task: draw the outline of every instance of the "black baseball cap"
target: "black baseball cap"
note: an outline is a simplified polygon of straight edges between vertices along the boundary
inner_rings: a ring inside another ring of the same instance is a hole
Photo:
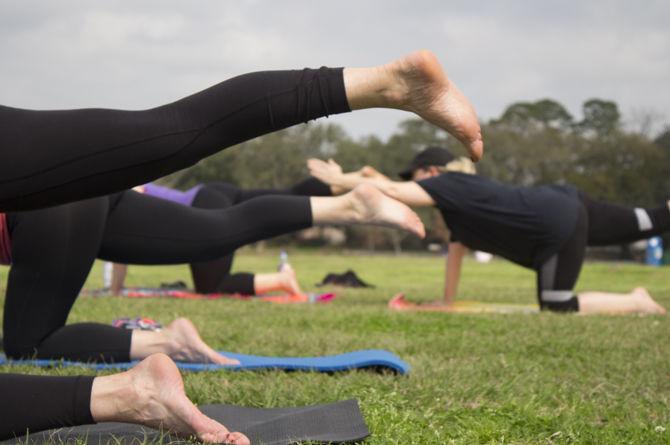
[[[399,173],[400,177],[405,180],[411,180],[414,171],[419,168],[423,168],[431,166],[443,166],[456,159],[456,158],[450,151],[445,148],[436,146],[429,146],[415,156],[410,163],[407,168]]]

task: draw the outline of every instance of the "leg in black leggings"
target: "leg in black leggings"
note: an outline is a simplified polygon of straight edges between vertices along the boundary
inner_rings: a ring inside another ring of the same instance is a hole
[[[256,72],[233,78],[201,92],[161,107],[140,111],[93,109],[58,111],[38,111],[0,107],[0,211],[33,209],[120,191],[192,165],[201,159],[227,147],[258,136],[327,115],[349,111],[341,69],[322,68],[318,70]]]
[[[652,209],[630,208],[593,200],[584,193],[580,193],[580,197],[588,213],[588,246],[599,246],[621,244],[625,244],[663,234],[670,231],[670,209],[667,204]]]
[[[58,427],[71,426],[94,423],[90,410],[91,391],[94,378],[86,376],[70,377],[36,376],[8,374],[0,374],[0,392],[3,396],[3,402],[0,406],[0,440],[7,439],[26,434],[27,430],[34,432]]]
[[[579,311],[579,304],[578,299],[573,290],[579,276],[584,259],[589,221],[585,207],[580,205],[577,222],[574,233],[557,254],[553,255],[537,269],[537,284],[538,298],[541,309],[563,312]]]
[[[246,244],[312,226],[310,198],[289,196],[266,196],[256,198],[226,209],[210,210],[187,207],[179,204],[129,191],[122,194],[109,216],[99,255],[101,259],[128,264],[178,264],[217,259]]]
[[[252,296],[255,292],[254,283],[254,274],[244,272],[232,274],[230,272],[234,258],[234,252],[219,259],[211,261],[190,263],[190,267],[196,293],[239,293]],[[229,184],[220,183],[211,185],[207,184],[200,189],[193,202],[191,207],[206,209],[224,209],[233,206],[239,189]]]
[[[192,206],[197,208],[214,209],[226,208],[234,204],[240,203],[259,196],[272,195],[332,196],[329,186],[315,178],[309,178],[288,189],[280,190],[250,190],[240,189],[228,183],[213,183],[207,184],[199,191],[194,200]],[[238,293],[250,295],[255,294],[254,283],[254,274],[243,272],[230,275],[234,254],[232,254],[217,260],[206,262],[191,263],[190,266],[196,292],[204,293]]]
[[[240,445],[249,445],[248,439],[240,433],[231,432],[223,425],[205,416],[186,396],[181,375],[173,361],[163,354],[153,354],[128,371],[111,375],[94,377],[59,377],[0,374],[0,390],[3,396],[3,402],[0,406],[0,440],[35,433],[41,430],[99,422],[121,422],[139,424],[175,433],[183,437],[196,437],[205,443],[234,443]],[[31,442],[36,442],[33,435]]]
[[[308,227],[312,224],[309,198],[284,196],[259,197],[225,210],[195,209],[130,191],[107,198],[97,198],[47,209],[10,215],[13,265],[10,271],[4,316],[4,330],[5,352],[11,357],[65,358],[75,360],[128,361],[132,332],[105,325],[89,323],[65,325],[68,314],[88,274],[96,256],[121,263],[156,264],[175,264],[216,259],[233,251],[242,245],[268,237]]]
[[[41,358],[64,357],[75,360],[105,360],[128,361],[130,346],[131,332],[100,324],[88,323],[65,325],[69,312],[87,277],[100,246],[109,205],[109,198],[97,198],[35,211],[9,214],[8,219],[11,234],[13,263],[9,273],[4,310],[4,347],[8,356],[14,358]]]

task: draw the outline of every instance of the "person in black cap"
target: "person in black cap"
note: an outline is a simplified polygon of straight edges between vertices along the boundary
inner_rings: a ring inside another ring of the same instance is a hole
[[[593,200],[573,186],[561,185],[522,187],[500,183],[475,174],[474,164],[468,158],[458,158],[442,147],[428,147],[416,156],[399,175],[408,182],[395,182],[369,168],[363,170],[367,175],[345,175],[334,161],[309,160],[308,165],[312,175],[328,184],[348,189],[362,183],[372,184],[388,195],[411,206],[436,206],[440,211],[451,233],[447,266],[444,299],[414,307],[400,296],[390,305],[398,309],[411,308],[449,311],[457,292],[462,259],[467,247],[495,254],[537,272],[537,295],[541,309],[556,311],[577,311],[585,313],[666,313],[665,309],[656,303],[644,288],[639,287],[627,294],[587,292],[576,295],[573,290],[579,275],[587,246],[621,244],[647,238],[670,231],[670,201],[654,209],[628,208]]]

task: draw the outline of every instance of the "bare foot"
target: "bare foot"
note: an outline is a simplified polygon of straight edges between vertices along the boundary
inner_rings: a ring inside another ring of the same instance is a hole
[[[345,196],[349,197],[352,208],[358,217],[358,222],[400,228],[415,234],[421,238],[425,238],[425,229],[420,219],[417,214],[404,204],[387,196],[373,186],[365,184],[357,186],[352,192]]]
[[[395,108],[413,112],[427,121],[444,129],[461,141],[467,148],[473,161],[479,160],[483,154],[483,144],[480,127],[476,113],[470,102],[447,76],[435,55],[427,50],[421,50],[377,68],[365,69],[348,68],[344,70],[345,86],[351,109],[378,106]]]
[[[291,294],[301,294],[303,293],[297,280],[296,275],[294,270],[290,264],[287,263],[282,266],[282,269],[279,273],[281,280],[281,286],[283,290]]]
[[[235,365],[240,364],[238,360],[226,358],[210,347],[202,340],[197,329],[190,320],[183,318],[178,318],[168,325],[163,331],[171,341],[171,350],[169,354],[171,358],[177,361],[204,363],[211,363],[223,365]]]
[[[177,368],[170,358],[163,354],[154,354],[147,358],[130,370],[124,373],[96,378],[93,383],[91,399],[91,413],[96,422],[112,421],[136,423],[155,428],[168,430],[184,437],[195,436],[204,442],[243,445],[250,444],[249,438],[238,432],[231,433],[225,426],[203,414],[186,396],[182,378]]]
[[[667,310],[656,302],[650,295],[647,290],[643,287],[637,287],[631,292],[631,296],[635,297],[640,312],[644,313],[655,314],[661,314],[663,315],[667,313]]]

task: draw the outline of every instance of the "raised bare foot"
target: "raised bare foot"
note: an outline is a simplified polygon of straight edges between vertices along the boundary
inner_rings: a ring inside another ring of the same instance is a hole
[[[644,313],[655,314],[661,314],[663,315],[667,313],[667,310],[655,301],[644,287],[637,287],[631,292],[631,296],[636,297],[636,303],[640,312]]]
[[[479,160],[483,154],[483,144],[480,127],[476,113],[470,102],[448,77],[434,54],[427,50],[421,50],[377,68],[367,69],[345,69],[344,76],[348,99],[352,108],[365,108],[375,106],[384,106],[413,112],[427,121],[444,129],[461,141],[467,148],[473,161]],[[378,101],[376,96],[382,98]]]
[[[387,196],[372,185],[363,184],[358,186],[345,196],[349,197],[351,206],[358,218],[358,222],[398,228],[411,232],[422,238],[425,237],[425,229],[420,219],[417,214],[404,204]]]
[[[186,396],[182,378],[177,368],[170,358],[163,354],[154,354],[145,359],[129,371],[115,375],[99,377],[94,380],[91,399],[91,412],[95,421],[114,421],[135,423],[172,432],[184,437],[196,437],[204,442],[243,445],[250,444],[249,438],[238,432],[230,432],[225,426],[203,414]]]
[[[235,365],[240,364],[238,360],[228,358],[223,356],[206,344],[201,338],[197,329],[190,320],[183,318],[178,318],[168,325],[163,331],[171,341],[171,350],[169,354],[172,359],[179,361],[205,363],[211,363],[223,365]]]

